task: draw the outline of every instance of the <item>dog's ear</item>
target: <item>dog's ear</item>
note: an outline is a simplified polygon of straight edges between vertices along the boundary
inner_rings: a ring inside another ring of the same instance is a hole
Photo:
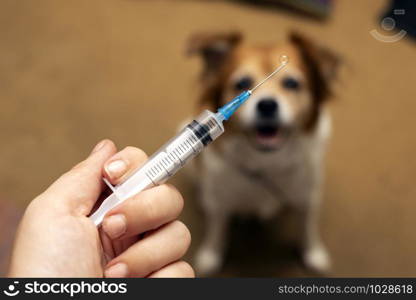
[[[328,48],[318,44],[314,42],[309,38],[302,34],[295,31],[290,34],[290,42],[296,46],[301,52],[301,54],[306,63],[312,62],[316,66],[323,77],[327,80],[331,80],[336,78],[341,61],[340,56]]]
[[[231,52],[242,40],[242,34],[239,32],[217,33],[211,33],[204,32],[193,34],[189,39],[186,46],[186,51],[187,55],[192,55],[196,54],[201,56],[204,64],[203,76],[214,74],[219,70]]]
[[[328,99],[331,94],[333,80],[336,79],[341,60],[339,56],[329,49],[319,45],[302,34],[293,31],[290,35],[290,41],[299,51],[302,59],[306,68],[306,73],[310,86],[314,102],[310,116],[305,123],[305,129],[310,129],[314,127],[318,119],[321,108],[321,103]]]

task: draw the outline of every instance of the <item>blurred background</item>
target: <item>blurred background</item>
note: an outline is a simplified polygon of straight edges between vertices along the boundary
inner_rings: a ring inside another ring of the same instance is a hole
[[[413,131],[416,127],[416,51],[412,28],[405,20],[416,19],[410,8],[401,12],[390,9],[390,1],[351,1],[345,0],[323,1],[261,1],[75,0],[67,1],[45,0],[1,0],[0,5],[0,224],[0,275],[5,276],[14,233],[19,219],[26,205],[61,174],[83,159],[101,138],[110,138],[121,148],[131,144],[151,153],[175,132],[180,122],[195,113],[195,104],[198,93],[197,76],[200,69],[200,61],[185,57],[184,45],[188,37],[196,31],[216,31],[241,30],[249,43],[267,43],[284,40],[291,29],[297,29],[338,52],[344,63],[334,99],[330,104],[334,122],[334,132],[326,163],[326,178],[321,224],[322,235],[331,255],[333,266],[331,276],[416,276],[416,217],[416,139]],[[266,243],[250,242],[257,233],[248,231],[236,236],[237,242],[247,245],[245,252],[230,249],[226,266],[221,276],[307,276],[292,256]],[[193,234],[193,245],[187,259],[191,260],[203,232],[203,221],[200,217],[192,188],[182,173],[173,180],[185,196],[186,202],[183,219]],[[397,1],[399,10],[412,1]]]

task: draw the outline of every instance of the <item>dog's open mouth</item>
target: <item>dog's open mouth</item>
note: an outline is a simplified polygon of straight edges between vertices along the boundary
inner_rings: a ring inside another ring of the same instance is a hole
[[[260,124],[256,126],[255,131],[255,138],[258,145],[264,148],[271,149],[277,148],[280,145],[284,138],[284,135],[283,128],[277,124]]]

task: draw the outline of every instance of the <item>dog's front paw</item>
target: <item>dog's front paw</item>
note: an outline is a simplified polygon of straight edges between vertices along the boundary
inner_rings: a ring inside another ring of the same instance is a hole
[[[311,247],[304,252],[303,258],[305,266],[311,271],[321,275],[326,275],[329,273],[331,264],[329,255],[327,251],[324,247],[320,245],[320,246]]]
[[[212,250],[208,249],[200,249],[197,253],[195,259],[195,267],[197,276],[204,277],[212,275],[219,271],[222,265],[222,259],[220,255],[216,252]]]

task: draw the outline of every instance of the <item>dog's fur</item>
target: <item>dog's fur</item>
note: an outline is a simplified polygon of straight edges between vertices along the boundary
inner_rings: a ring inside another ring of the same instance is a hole
[[[337,56],[298,33],[292,33],[286,43],[264,46],[249,46],[242,42],[242,34],[233,32],[216,34],[204,33],[196,34],[189,41],[188,48],[189,54],[198,54],[202,57],[204,66],[201,78],[202,90],[198,109],[207,108],[213,111],[243,90],[250,88],[279,65],[280,55],[288,55],[289,63],[285,69],[257,90],[247,102],[226,125],[226,132],[215,144],[207,148],[201,156],[198,163],[200,178],[201,202],[206,218],[206,233],[196,257],[196,268],[199,275],[209,275],[220,270],[227,241],[226,233],[230,217],[236,214],[250,214],[266,220],[275,216],[285,204],[296,210],[302,230],[300,244],[305,265],[314,271],[325,272],[329,267],[329,256],[320,239],[317,224],[317,220],[322,188],[322,162],[331,126],[329,115],[324,105],[330,96],[330,86],[338,64]]]

